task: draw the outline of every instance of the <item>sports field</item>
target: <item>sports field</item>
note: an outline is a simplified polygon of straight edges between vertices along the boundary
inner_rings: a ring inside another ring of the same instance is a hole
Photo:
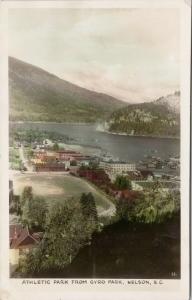
[[[33,194],[39,196],[43,196],[46,200],[51,210],[52,205],[56,202],[70,201],[71,198],[73,198],[78,201],[79,201],[82,193],[87,193],[91,192],[95,199],[97,208],[99,215],[111,214],[111,210],[115,211],[114,210],[114,206],[108,198],[101,192],[95,189],[94,187],[84,180],[80,178],[74,177],[70,175],[61,174],[53,173],[47,173],[21,174],[17,173],[19,174],[14,174],[13,182],[14,186],[14,194],[21,195],[22,192],[25,186],[32,186],[33,190]]]

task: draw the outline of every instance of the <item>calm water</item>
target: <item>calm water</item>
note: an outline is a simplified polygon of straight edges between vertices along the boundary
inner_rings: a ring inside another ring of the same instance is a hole
[[[71,138],[75,139],[75,143],[89,146],[98,147],[108,152],[115,157],[121,160],[132,161],[137,161],[143,159],[145,154],[150,154],[154,151],[156,151],[156,155],[166,159],[169,155],[179,155],[180,149],[180,141],[176,139],[158,138],[138,137],[122,136],[109,134],[97,131],[96,129],[96,125],[86,125],[45,123],[47,124],[39,123],[24,123],[22,124],[13,124],[10,126],[17,126],[18,128],[33,129],[52,131],[67,135]]]

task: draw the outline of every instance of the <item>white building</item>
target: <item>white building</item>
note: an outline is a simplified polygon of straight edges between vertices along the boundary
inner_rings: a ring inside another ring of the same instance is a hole
[[[115,162],[106,161],[102,161],[101,163],[100,161],[100,167],[105,170],[105,171],[109,176],[111,180],[115,180],[117,175],[125,175],[130,171],[135,171],[136,169],[136,165],[133,163]]]

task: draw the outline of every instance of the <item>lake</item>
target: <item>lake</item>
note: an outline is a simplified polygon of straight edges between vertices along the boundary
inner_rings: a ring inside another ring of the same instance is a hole
[[[162,158],[167,158],[170,156],[176,156],[180,154],[180,140],[177,139],[165,138],[140,137],[132,136],[115,135],[97,131],[97,124],[74,124],[52,123],[31,123],[27,122],[25,123],[11,123],[10,125],[18,128],[43,130],[56,132],[61,134],[68,135],[69,137],[74,139],[76,144],[78,144],[95,147],[100,147],[104,151],[108,152],[114,157],[123,160],[131,162],[135,162],[144,158],[144,155],[148,155],[154,153]]]

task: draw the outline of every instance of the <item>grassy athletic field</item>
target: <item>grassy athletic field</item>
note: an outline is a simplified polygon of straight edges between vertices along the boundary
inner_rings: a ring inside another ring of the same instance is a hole
[[[61,202],[66,201],[70,201],[71,197],[78,201],[82,193],[86,193],[91,192],[95,198],[96,202],[97,209],[99,214],[109,210],[113,205],[105,196],[104,194],[97,190],[87,182],[80,178],[75,177],[68,175],[54,173],[40,174],[42,173],[26,174],[18,174],[20,173],[14,175],[13,181],[14,189],[14,193],[17,195],[21,195],[22,191],[25,186],[32,186],[33,190],[33,194],[39,196],[43,196],[47,201],[51,210],[52,205],[59,201]]]

